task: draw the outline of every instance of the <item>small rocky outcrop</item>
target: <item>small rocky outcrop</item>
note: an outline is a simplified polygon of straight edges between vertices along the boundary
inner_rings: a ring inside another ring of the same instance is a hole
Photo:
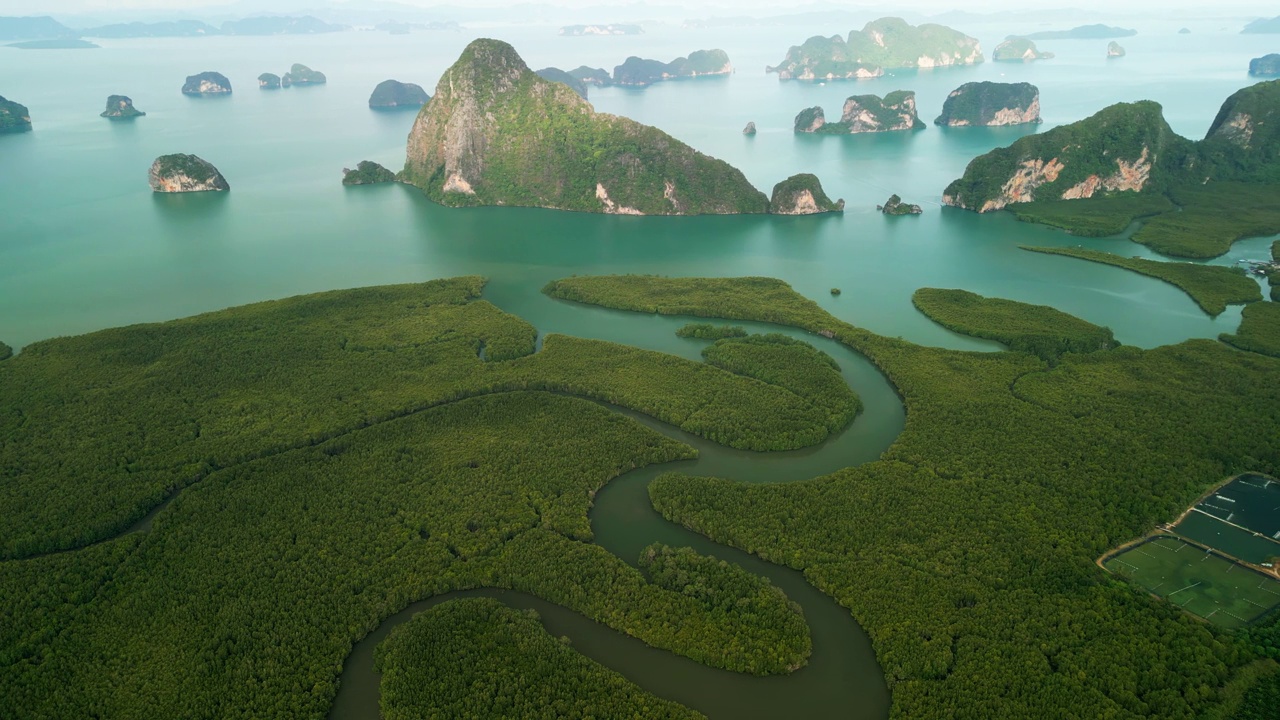
[[[877,205],[877,210],[887,215],[899,216],[904,215],[918,215],[923,213],[922,208],[918,205],[904,203],[897,194],[893,194],[883,205]]]
[[[282,78],[278,75],[271,73],[262,73],[258,78],[259,88],[263,90],[275,90],[282,88]]]
[[[1178,34],[1182,35],[1186,35],[1191,34],[1192,31],[1188,28],[1184,27],[1180,29],[1179,28]]]
[[[420,108],[430,100],[428,93],[419,85],[411,83],[404,83],[394,80],[386,80],[377,85],[371,95],[368,102],[370,108],[379,109]]]
[[[370,161],[360,161],[355,169],[344,168],[342,185],[364,185],[395,182],[396,178],[394,173],[377,163]]]
[[[1107,51],[1107,58],[1118,58],[1126,56],[1126,50],[1118,43],[1114,41],[1108,42]]]
[[[296,63],[291,66],[290,71],[284,74],[281,78],[281,82],[284,87],[295,86],[311,85],[326,84],[327,80],[326,76],[321,72],[313,70],[306,66],[301,64]]]
[[[632,56],[614,69],[612,80],[613,84],[632,86],[645,86],[664,80],[683,78],[694,78],[727,75],[732,73],[734,69],[726,52],[720,49],[694,51],[687,57],[679,57],[669,63]]]
[[[846,98],[840,122],[826,122],[822,108],[817,106],[801,111],[795,119],[795,132],[831,134],[849,134],[877,132],[915,130],[924,129],[925,125],[918,117],[914,91],[895,91],[882,98],[876,95],[857,95]]]
[[[757,135],[757,129],[756,125],[753,121],[749,121],[746,125],[742,131],[742,134],[749,136]]]
[[[212,71],[208,71],[187,77],[182,89],[182,93],[188,95],[206,96],[225,95],[231,94],[232,88],[230,81],[222,74]]]
[[[843,211],[845,204],[843,198],[834,202],[825,194],[818,178],[814,174],[803,173],[794,175],[774,186],[770,202],[770,213],[784,215],[803,215]]]
[[[992,55],[993,60],[999,62],[1027,62],[1044,59],[1050,59],[1054,57],[1053,53],[1039,51],[1033,41],[1024,37],[1010,37],[995,48]]]
[[[0,133],[26,132],[32,129],[31,117],[27,107],[16,102],[10,101],[0,95]]]
[[[149,172],[149,183],[153,191],[159,193],[176,193],[218,191],[226,191],[231,188],[220,172],[210,163],[197,156],[188,154],[171,154],[158,157],[153,163]]]
[[[1039,93],[1037,87],[1028,83],[998,83],[985,81],[966,83],[950,93],[935,124],[948,127],[969,126],[999,126],[1036,123],[1041,123]]]
[[[585,82],[558,68],[553,67],[549,67],[534,71],[538,76],[552,82],[559,82],[568,86],[584,99],[588,99],[588,86]]]
[[[106,102],[106,109],[99,116],[111,119],[130,119],[143,116],[147,113],[137,110],[134,106],[130,97],[119,95],[110,95]]]
[[[1249,66],[1249,74],[1255,76],[1273,76],[1280,75],[1280,54],[1272,53],[1259,58],[1251,59]]]

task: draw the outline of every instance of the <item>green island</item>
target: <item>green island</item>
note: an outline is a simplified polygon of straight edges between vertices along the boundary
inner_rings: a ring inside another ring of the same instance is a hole
[[[1220,340],[1241,349],[1280,358],[1280,305],[1275,302],[1260,302],[1247,305],[1242,312],[1242,322],[1235,334],[1220,334]]]
[[[1028,62],[1045,59],[1053,59],[1055,53],[1039,51],[1034,41],[1026,37],[1010,37],[998,45],[992,53],[992,60],[998,62]]]
[[[1138,218],[1149,218],[1131,239],[1166,255],[1200,259],[1220,256],[1238,239],[1280,232],[1280,207],[1273,201],[1280,190],[1280,167],[1271,161],[1280,141],[1280,81],[1261,82],[1236,92],[1223,103],[1204,140],[1190,141],[1175,134],[1164,120],[1159,104],[1148,101],[1115,104],[1086,119],[1022,139],[972,160],[963,175],[944,191],[943,203],[980,212],[1008,209],[1023,220],[1049,224],[1077,234],[1098,236],[1118,233]]]
[[[1110,59],[1123,57],[1127,55],[1125,48],[1115,41],[1112,41],[1108,43],[1106,56]]]
[[[28,132],[32,129],[30,113],[27,107],[14,101],[8,100],[0,95],[0,133]]]
[[[558,82],[568,86],[583,99],[589,99],[589,88],[587,82],[563,70],[553,67],[549,67],[534,71],[538,76],[550,82]]]
[[[984,58],[977,40],[951,28],[936,24],[911,25],[901,18],[885,17],[866,24],[861,31],[850,31],[846,39],[838,35],[829,37],[813,36],[800,46],[791,46],[781,64],[765,68],[767,72],[778,74],[780,79],[819,80],[852,79],[882,76],[885,68],[925,68],[982,63]]]
[[[770,213],[785,215],[803,215],[843,211],[845,204],[843,199],[832,201],[822,188],[820,180],[814,175],[809,173],[800,173],[790,177],[774,186],[770,199]]]
[[[826,122],[823,109],[817,106],[803,110],[795,117],[794,130],[801,133],[839,134],[915,130],[925,129],[926,125],[918,119],[915,92],[899,90],[888,93],[883,97],[871,94],[850,96],[845,101],[840,122]]]
[[[630,408],[714,441],[740,448],[783,449],[813,445],[854,416],[859,402],[825,355],[791,338],[756,336],[712,344],[703,363],[605,342],[550,335],[536,353],[533,327],[478,298],[485,281],[467,277],[418,284],[337,291],[251,305],[164,323],[139,325],[35,343],[0,365],[0,472],[12,480],[0,487],[0,593],[0,694],[15,717],[82,717],[89,707],[111,716],[284,715],[322,717],[335,696],[338,673],[354,642],[415,600],[473,588],[510,588],[545,599],[648,643],[712,666],[758,675],[784,674],[804,665],[811,650],[808,629],[796,606],[768,583],[737,568],[686,550],[651,547],[634,567],[594,543],[587,511],[600,487],[628,470],[696,455],[694,450],[582,396]],[[558,661],[550,687],[574,693],[582,664]],[[549,653],[531,647],[530,663]],[[617,701],[612,692],[593,713]]]
[[[1228,304],[1244,304],[1262,300],[1262,295],[1256,283],[1244,272],[1237,268],[1181,262],[1163,262],[1133,257],[1125,257],[1107,252],[1082,248],[1020,246],[1023,250],[1065,256],[1115,266],[1164,281],[1184,291],[1208,314],[1215,317],[1223,312]]]
[[[645,59],[635,56],[628,57],[622,64],[615,67],[612,76],[612,84],[627,86],[646,86],[659,81],[675,79],[720,76],[732,74],[733,67],[726,52],[720,49],[694,51],[686,57],[679,57],[668,63],[657,60]]]
[[[708,323],[689,323],[676,330],[676,336],[684,338],[709,339],[714,340],[725,338],[736,338],[745,337],[749,334],[742,326],[716,325]],[[0,347],[0,360],[3,355],[3,349]]]
[[[396,181],[395,173],[375,162],[365,160],[358,163],[355,169],[344,168],[342,185],[361,185],[387,183]]]
[[[213,164],[193,154],[175,153],[157,157],[148,171],[148,181],[153,192],[160,193],[210,192],[224,192],[230,189],[229,183]]]
[[[1280,75],[1280,53],[1271,53],[1266,55],[1256,58],[1250,60],[1249,67],[1249,74],[1257,76],[1273,76]]]
[[[1137,34],[1136,30],[1101,24],[1082,25],[1068,30],[1052,31],[1040,31],[1027,34],[1022,36],[1032,40],[1057,39],[1107,39],[1133,36]]]
[[[883,205],[877,205],[877,210],[886,215],[893,216],[918,215],[923,214],[923,210],[920,205],[904,202],[900,196],[895,193],[888,198]]]
[[[934,121],[936,125],[951,127],[968,126],[1001,126],[1041,122],[1039,88],[1029,83],[1002,83],[983,81],[966,83],[950,93],[944,103],[942,112]]]
[[[912,295],[912,303],[922,313],[938,324],[958,333],[1001,342],[1010,349],[1029,353],[1049,362],[1056,362],[1065,353],[1086,353],[1112,349],[1118,346],[1109,328],[1098,326],[1048,306],[1034,305],[996,298],[989,298],[959,289],[920,288]]]
[[[282,88],[282,77],[273,73],[266,72],[258,75],[259,88],[263,90],[275,90]]]
[[[1147,350],[1131,347],[1063,355],[1055,365],[1021,352],[978,353],[924,347],[871,333],[836,319],[780,281],[763,278],[675,278],[611,276],[562,279],[547,288],[556,297],[623,310],[784,324],[831,336],[865,355],[891,378],[907,408],[907,428],[879,460],[808,481],[771,485],[669,473],[650,484],[650,498],[662,515],[710,538],[804,571],[807,578],[850,610],[869,635],[892,690],[892,717],[954,717],[958,707],[971,717],[1006,718],[1048,717],[1068,706],[1081,717],[1268,718],[1266,700],[1279,692],[1275,647],[1280,640],[1275,615],[1240,630],[1216,629],[1100,568],[1094,558],[1175,515],[1223,477],[1247,471],[1272,473],[1280,464],[1277,374],[1280,361],[1203,339]],[[989,310],[1018,318],[1029,312],[1015,304]],[[1129,683],[1135,668],[1164,668]]]
[[[305,65],[296,63],[291,66],[290,71],[281,76],[281,83],[282,87],[289,87],[295,85],[308,85],[327,84],[327,79],[324,73],[310,69]]]
[[[99,116],[111,119],[131,119],[144,116],[147,114],[138,110],[134,107],[132,99],[126,96],[118,95],[112,95],[107,98],[105,110]]]

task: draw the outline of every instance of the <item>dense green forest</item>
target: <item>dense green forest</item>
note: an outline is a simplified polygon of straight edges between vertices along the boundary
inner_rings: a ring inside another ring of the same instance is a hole
[[[708,323],[690,323],[683,326],[675,332],[678,337],[715,340],[725,338],[745,337],[749,334],[742,326],[716,325]],[[4,349],[0,348],[0,353]]]
[[[1280,357],[1280,304],[1273,302],[1262,302],[1246,306],[1242,312],[1242,321],[1236,333],[1219,335],[1221,340],[1238,348],[1276,357]]]
[[[1207,314],[1215,317],[1223,312],[1228,304],[1250,303],[1263,299],[1256,283],[1238,268],[1180,262],[1163,262],[1134,257],[1125,257],[1106,252],[1076,247],[1040,247],[1022,246],[1023,250],[1066,256],[1115,266],[1167,282],[1186,292]]]
[[[765,485],[666,473],[649,486],[652,500],[663,515],[713,539],[794,567],[852,611],[869,635],[892,687],[893,717],[1009,718],[1054,717],[1068,707],[1075,716],[1188,718],[1236,713],[1244,719],[1265,703],[1270,651],[1250,637],[1217,630],[1097,568],[1094,558],[1170,519],[1221,478],[1245,470],[1274,472],[1280,465],[1280,361],[1201,339],[1149,350],[1127,347],[1062,357],[1056,366],[1024,353],[975,353],[923,347],[858,329],[831,316],[780,281],[761,278],[721,279],[612,276],[559,280],[548,288],[553,295],[615,308],[740,320],[765,320],[829,334],[870,358],[897,386],[908,409],[905,431],[879,461],[799,484]],[[1022,309],[1006,305],[1012,324]]]
[[[520,612],[489,598],[453,600],[423,612],[398,628],[377,648],[377,667],[382,674],[381,715],[386,720],[417,720],[421,718],[589,718],[629,720],[643,718],[692,720],[702,716],[675,703],[653,697],[630,682],[581,655],[546,633],[533,611]]]
[[[694,456],[694,451],[596,403],[539,390],[584,394],[645,412],[721,442],[799,447],[823,439],[840,417],[847,423],[859,403],[825,356],[803,343],[763,336],[710,347],[706,364],[603,342],[551,335],[534,355],[532,327],[477,298],[482,279],[462,278],[420,284],[334,292],[252,305],[191,318],[36,343],[0,366],[6,547],[13,559],[0,561],[0,692],[12,717],[320,717],[329,707],[343,660],[356,640],[413,600],[472,587],[513,588],[542,597],[649,643],[718,667],[759,674],[784,673],[807,662],[808,630],[795,605],[768,583],[689,551],[656,550],[641,561],[650,576],[594,544],[587,512],[594,494],[610,479],[635,467]],[[182,488],[147,531],[89,544],[118,532],[173,491]],[[79,550],[37,556],[48,549],[86,544]],[[806,370],[778,379],[779,365]]]
[[[1028,352],[1051,362],[1066,352],[1090,352],[1110,349],[1118,345],[1110,329],[1098,326],[1047,306],[1029,304],[996,298],[988,298],[962,290],[922,288],[913,293],[912,300],[915,307],[935,322],[953,331],[972,336],[1001,342],[1013,350]]]
[[[1071,234],[1086,237],[1103,237],[1120,234],[1135,220],[1150,217],[1177,209],[1166,194],[1117,193],[1110,195],[1095,196],[1086,200],[1043,200],[1007,206],[1008,211],[1021,221],[1042,224],[1065,230]]]

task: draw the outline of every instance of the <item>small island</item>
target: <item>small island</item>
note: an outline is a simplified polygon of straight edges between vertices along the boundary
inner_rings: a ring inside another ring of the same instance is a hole
[[[842,134],[895,131],[920,130],[927,126],[918,118],[914,92],[900,90],[887,94],[883,99],[875,94],[849,96],[844,104],[841,120],[837,122],[826,122],[822,108],[818,106],[805,109],[796,116],[794,130],[800,133]]]
[[[131,98],[121,95],[110,95],[106,102],[106,109],[99,116],[111,119],[132,119],[138,117],[145,116],[146,113],[138,110],[134,107]]]
[[[693,51],[688,57],[679,57],[669,63],[632,56],[614,69],[612,78],[613,84],[627,86],[646,86],[659,81],[684,78],[694,78],[727,75],[733,73],[733,67],[726,52],[719,49]]]
[[[27,107],[16,102],[10,101],[0,95],[0,133],[7,133],[26,132],[32,129],[31,117]]]
[[[258,78],[259,88],[263,90],[275,90],[282,88],[282,78],[278,75],[271,73],[262,73]]]
[[[641,26],[633,24],[593,24],[591,25],[573,25],[561,27],[557,34],[564,36],[587,36],[618,35],[638,35],[643,33]]]
[[[1280,54],[1272,53],[1259,58],[1251,59],[1249,66],[1249,74],[1255,76],[1275,76],[1280,75]]]
[[[327,79],[323,72],[315,71],[304,65],[296,63],[291,66],[291,70],[281,77],[281,82],[284,87],[288,87],[292,85],[313,85],[326,84]]]
[[[1086,39],[1107,39],[1133,36],[1137,34],[1136,30],[1099,24],[1093,24],[1075,27],[1069,30],[1057,31],[1043,31],[1026,34],[1022,36],[1031,40]]]
[[[919,205],[903,203],[901,197],[893,193],[883,205],[877,205],[877,210],[886,215],[896,216],[909,215],[918,215],[923,213],[922,209]]]
[[[1039,51],[1034,42],[1026,37],[1010,37],[995,48],[992,55],[993,61],[1002,62],[1027,62],[1044,59],[1050,59],[1054,57],[1053,53]]]
[[[1126,56],[1126,50],[1118,43],[1114,41],[1108,42],[1107,51],[1107,56],[1109,59],[1114,58],[1120,58]]]
[[[155,193],[178,193],[220,191],[227,191],[231,188],[220,172],[210,163],[197,156],[188,154],[171,154],[158,157],[153,163],[149,171],[149,185]]]
[[[554,67],[549,67],[535,71],[535,74],[549,81],[562,83],[568,86],[584,99],[588,99],[588,87],[587,83],[565,71]]]
[[[51,39],[33,40],[8,44],[7,46],[25,50],[68,49],[92,49],[101,48],[97,44],[77,38],[65,37]]]
[[[1252,21],[1243,28],[1242,34],[1265,34],[1280,33],[1280,15],[1273,18],[1260,18]]]
[[[941,115],[935,120],[935,124],[948,127],[969,126],[999,126],[1040,123],[1040,104],[1038,87],[1029,83],[1000,83],[985,81],[966,83],[950,93],[944,104]]]
[[[188,76],[182,88],[182,94],[197,96],[214,96],[231,94],[232,88],[230,81],[223,75],[217,72],[207,71],[192,76]]]
[[[377,184],[394,182],[396,178],[394,173],[377,163],[370,161],[360,161],[355,170],[344,168],[342,184],[347,186]]]
[[[770,204],[770,212],[774,214],[787,215],[804,215],[843,211],[845,204],[843,198],[834,202],[825,194],[818,178],[814,174],[802,173],[794,175],[779,183],[773,189]]]
[[[742,131],[742,135],[753,136],[757,134],[757,129],[756,125],[753,121],[749,121],[746,125]]]
[[[419,109],[431,99],[428,93],[419,85],[411,83],[404,83],[394,80],[387,80],[378,84],[373,91],[368,102],[370,108],[377,109],[399,109],[404,108]]]
[[[801,45],[791,47],[783,61],[776,66],[767,67],[766,72],[777,73],[782,80],[789,79],[812,81],[879,77],[884,74],[884,68],[927,68],[981,63],[984,59],[978,40],[945,26],[934,24],[910,25],[900,18],[886,17],[869,23],[860,31],[851,31],[847,40],[837,35],[829,37],[814,36]]]
[[[1184,27],[1180,29],[1179,28],[1178,34],[1183,35],[1187,35],[1191,34],[1191,30],[1188,28]]]

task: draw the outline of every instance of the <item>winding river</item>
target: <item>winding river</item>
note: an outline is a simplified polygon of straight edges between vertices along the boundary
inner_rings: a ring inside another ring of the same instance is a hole
[[[450,593],[415,603],[388,618],[354,647],[343,666],[339,691],[329,716],[331,720],[378,718],[379,676],[373,669],[373,651],[392,629],[428,607],[459,597],[491,596],[517,609],[536,609],[550,634],[569,637],[575,650],[622,674],[655,695],[674,700],[714,718],[836,717],[877,720],[888,716],[889,692],[867,636],[846,609],[808,583],[801,573],[711,541],[662,518],[649,502],[648,485],[657,475],[670,471],[731,478],[747,482],[786,482],[807,479],[878,458],[902,430],[906,413],[893,387],[868,360],[839,343],[798,330],[759,323],[736,323],[754,332],[779,332],[812,343],[838,360],[843,378],[861,397],[863,410],[855,421],[817,446],[789,452],[759,453],[723,447],[636,412],[610,406],[643,424],[698,449],[699,458],[636,469],[613,480],[597,494],[590,516],[597,543],[633,565],[644,547],[656,541],[734,562],[749,571],[769,578],[802,607],[813,638],[813,651],[807,666],[786,676],[759,677],[712,668],[622,634],[565,608],[521,592],[498,590],[475,590]],[[612,331],[634,329],[630,344],[671,353],[669,338],[688,319],[659,317],[584,307],[582,312],[605,313]],[[688,340],[680,354],[695,358],[707,342]]]

